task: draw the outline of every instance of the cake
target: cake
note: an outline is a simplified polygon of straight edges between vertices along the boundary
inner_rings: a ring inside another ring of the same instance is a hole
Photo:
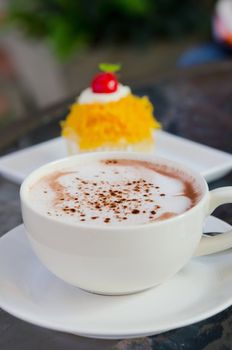
[[[154,151],[154,130],[160,128],[160,124],[155,118],[153,114],[153,107],[147,96],[139,97],[133,94],[130,88],[119,83],[116,74],[119,69],[118,65],[101,64],[99,68],[103,71],[97,74],[93,79],[89,88],[83,90],[75,102],[71,105],[70,110],[65,120],[61,123],[62,131],[62,135],[66,141],[69,154],[74,154],[82,152],[110,150],[141,151],[146,152]]]

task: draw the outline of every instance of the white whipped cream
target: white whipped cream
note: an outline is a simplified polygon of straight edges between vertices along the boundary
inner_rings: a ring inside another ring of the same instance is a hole
[[[119,83],[117,91],[110,93],[97,93],[93,92],[91,88],[86,88],[88,89],[83,90],[79,97],[77,98],[77,102],[80,104],[91,104],[96,102],[105,103],[115,101],[117,101],[131,93],[131,89],[127,86],[120,84]]]

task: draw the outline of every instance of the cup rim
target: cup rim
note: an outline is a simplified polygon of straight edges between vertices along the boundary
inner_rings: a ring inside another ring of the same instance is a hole
[[[83,229],[85,228],[91,230],[115,230],[113,231],[142,229],[146,227],[158,226],[163,225],[168,222],[178,221],[180,219],[198,209],[198,208],[205,199],[208,189],[208,184],[202,175],[196,171],[183,164],[164,157],[139,152],[111,151],[104,151],[102,152],[94,152],[84,153],[62,158],[48,163],[34,170],[25,178],[20,187],[20,195],[21,205],[24,204],[34,213],[44,219],[62,225],[75,228],[79,227]],[[47,216],[40,212],[30,205],[26,195],[26,193],[32,184],[47,174],[59,169],[61,164],[67,165],[77,159],[81,159],[81,158],[105,159],[109,158],[113,159],[115,158],[139,160],[153,162],[157,161],[158,163],[170,165],[178,169],[181,169],[184,173],[191,174],[193,177],[201,187],[202,195],[198,202],[191,208],[180,214],[164,220],[157,220],[150,222],[139,224],[115,225],[110,224],[106,225],[96,225],[87,223],[75,222],[76,223],[62,221],[52,216]]]

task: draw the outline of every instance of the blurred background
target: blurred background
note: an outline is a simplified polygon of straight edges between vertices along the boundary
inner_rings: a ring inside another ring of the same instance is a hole
[[[213,0],[186,0],[181,2],[176,0],[58,0],[0,0],[0,129],[13,121],[19,120],[29,113],[32,115],[42,108],[49,106],[78,94],[80,90],[88,85],[100,62],[121,62],[123,67],[120,77],[123,83],[132,85],[132,87],[143,86],[175,69],[185,69],[194,65],[204,64],[226,59],[230,59],[232,42],[232,0],[217,1]]]

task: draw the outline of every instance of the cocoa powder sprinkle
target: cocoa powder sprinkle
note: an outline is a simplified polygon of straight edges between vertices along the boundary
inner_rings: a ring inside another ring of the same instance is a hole
[[[132,214],[139,214],[141,212],[137,209],[133,209],[132,212]]]
[[[55,182],[54,189],[56,190],[57,196],[54,202],[61,214],[70,216],[79,217],[80,222],[86,220],[82,218],[87,214],[83,213],[85,206],[94,214],[100,214],[100,216],[88,216],[87,221],[99,219],[107,224],[111,221],[120,221],[130,219],[130,215],[142,213],[146,215],[146,220],[150,219],[155,220],[153,216],[157,214],[156,210],[160,209],[160,205],[155,205],[155,202],[152,198],[154,193],[161,198],[167,195],[164,193],[159,193],[163,190],[158,186],[155,186],[155,184],[141,178],[137,180],[127,179],[123,182],[118,184],[117,182],[111,183],[110,177],[107,182],[102,174],[109,173],[103,169],[99,170],[97,177],[100,175],[100,179],[96,180],[94,174],[92,180],[86,180],[85,178],[73,177],[73,183],[70,183],[70,186],[76,186],[74,193],[69,194],[69,186],[66,190],[57,180],[63,173],[56,174],[51,180]],[[118,170],[121,165],[133,166],[133,160],[130,164],[127,160],[121,159],[118,160],[111,159],[100,161],[104,164],[118,164],[112,167],[113,174],[121,173]],[[149,162],[135,161],[138,166],[144,166],[152,170],[152,167],[148,167]],[[186,186],[192,187],[187,182],[183,184],[187,189],[183,191],[183,196],[190,192],[191,188],[187,188]],[[166,169],[158,171],[161,174],[166,174]],[[100,212],[110,215],[104,218]],[[46,187],[41,190],[47,194]],[[192,201],[197,200],[197,193]],[[47,215],[52,215],[48,211]],[[61,202],[65,200],[65,204]]]

